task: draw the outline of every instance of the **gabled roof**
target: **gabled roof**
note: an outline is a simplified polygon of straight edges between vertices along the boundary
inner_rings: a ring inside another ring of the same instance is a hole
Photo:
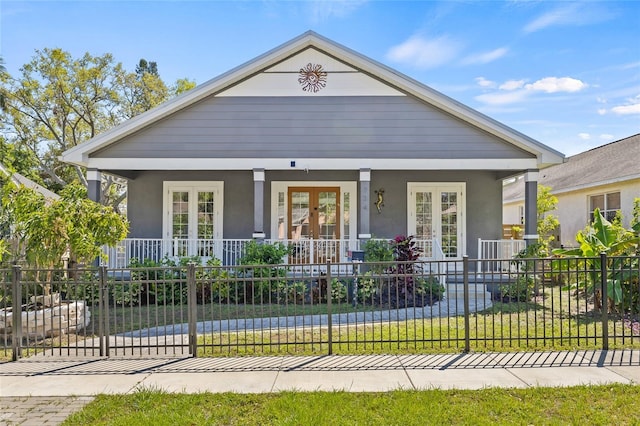
[[[311,30],[285,43],[254,59],[198,86],[194,89],[103,133],[88,141],[68,150],[62,154],[62,161],[87,166],[90,154],[102,149],[117,141],[207,97],[213,96],[308,48],[313,47],[383,82],[392,86],[495,136],[535,156],[540,167],[561,163],[564,158],[563,154],[513,129],[486,116],[399,72],[319,35]]]
[[[47,199],[54,200],[60,198],[60,196],[33,181],[18,173],[13,173],[8,170],[1,162],[0,164],[0,173],[4,175],[9,177],[14,184],[18,186],[22,185],[28,188],[34,189],[37,192],[43,195]]]
[[[541,171],[539,177],[539,183],[551,187],[554,194],[566,192],[613,183],[640,179],[640,133],[569,157],[565,163],[549,167]],[[503,202],[509,202],[524,200],[524,185],[521,178],[514,183],[505,185],[503,195]]]

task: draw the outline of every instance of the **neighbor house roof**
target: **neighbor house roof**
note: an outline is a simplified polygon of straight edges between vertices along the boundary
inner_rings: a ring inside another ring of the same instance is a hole
[[[0,162],[0,173],[4,175],[9,177],[14,184],[19,186],[22,185],[29,188],[33,189],[37,192],[41,194],[48,199],[56,199],[60,198],[60,196],[44,187],[31,180],[20,174],[15,172],[11,172]]]
[[[63,153],[62,161],[90,167],[90,155],[178,111],[241,82],[305,49],[312,47],[332,56],[385,83],[390,85],[497,137],[535,156],[540,168],[562,162],[564,158],[563,154],[446,96],[439,92],[384,65],[319,35],[311,30],[286,43],[187,92],[159,106],[121,124]]]
[[[632,136],[568,157],[565,163],[553,166],[540,171],[539,183],[551,187],[554,194],[566,192],[613,183],[640,179],[640,133]],[[517,179],[514,183],[505,185],[503,195],[503,202],[511,202],[524,200],[524,183],[522,179]]]

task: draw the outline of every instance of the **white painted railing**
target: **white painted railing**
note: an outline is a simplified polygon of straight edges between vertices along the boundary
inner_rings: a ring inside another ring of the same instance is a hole
[[[478,263],[479,272],[494,272],[509,271],[511,264],[510,260],[527,246],[524,240],[505,239],[499,240],[488,240],[478,239],[478,259],[483,261]]]
[[[128,238],[118,243],[115,247],[104,247],[101,263],[111,268],[125,268],[129,266],[132,258],[142,261],[147,259],[158,262],[165,258],[174,260],[181,257],[198,256],[204,263],[211,258],[217,258],[225,265],[236,265],[243,254],[245,245],[252,239],[180,239]],[[330,261],[334,263],[344,263],[349,262],[349,251],[361,249],[359,240],[347,240],[343,239],[329,240],[325,239],[319,240],[275,240],[267,239],[264,243],[274,243],[279,242],[291,247],[292,253],[284,259],[287,264],[294,265],[321,264]],[[423,253],[423,259],[443,260],[444,256],[438,240],[415,240],[416,245]]]

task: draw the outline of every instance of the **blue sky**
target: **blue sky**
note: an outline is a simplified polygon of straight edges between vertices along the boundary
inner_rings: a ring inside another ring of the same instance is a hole
[[[168,84],[183,76],[202,83],[273,48],[310,29],[397,70],[569,156],[640,132],[640,1],[565,2],[539,1],[327,1],[99,1],[2,1],[0,5],[1,29],[0,49],[8,71],[17,76],[20,67],[31,59],[36,49],[59,47],[78,57],[86,52],[96,55],[110,53],[131,72],[140,58],[157,62],[161,76]]]

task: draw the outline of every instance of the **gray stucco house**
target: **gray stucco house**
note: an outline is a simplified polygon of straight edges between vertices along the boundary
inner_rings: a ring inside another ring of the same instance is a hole
[[[229,263],[243,241],[254,239],[278,240],[295,244],[299,249],[290,261],[341,261],[366,238],[392,238],[399,234],[413,235],[422,242],[426,257],[460,258],[465,254],[476,257],[478,238],[499,239],[502,232],[502,179],[525,173],[527,214],[535,215],[537,170],[563,161],[562,154],[390,68],[310,31],[292,40],[64,153],[63,161],[86,166],[91,198],[98,198],[101,172],[128,178],[128,213],[132,231],[118,256],[144,256],[139,250],[175,255],[215,255]],[[536,239],[535,228],[526,230],[527,239]]]

